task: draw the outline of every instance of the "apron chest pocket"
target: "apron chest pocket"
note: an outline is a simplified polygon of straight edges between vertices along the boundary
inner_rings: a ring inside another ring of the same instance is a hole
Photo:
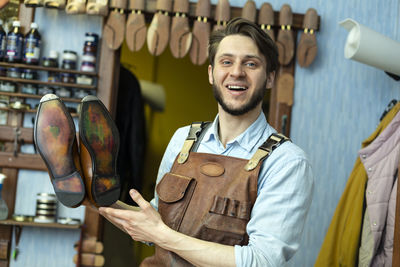
[[[175,230],[178,230],[181,223],[187,207],[193,194],[196,184],[196,180],[190,177],[179,175],[171,173],[166,173],[162,179],[156,187],[156,191],[159,197],[159,212],[164,222],[171,228]]]

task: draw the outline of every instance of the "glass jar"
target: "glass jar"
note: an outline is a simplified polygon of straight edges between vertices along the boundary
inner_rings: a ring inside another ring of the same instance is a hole
[[[10,99],[10,102],[8,107],[12,109],[19,110],[27,110],[31,109],[31,106],[29,104],[25,103],[24,104],[24,99],[18,98],[19,97],[15,97]]]
[[[83,57],[81,58],[82,62],[83,64],[83,62],[87,62],[95,64],[96,62],[96,58],[95,54],[89,53],[87,53],[81,56]]]
[[[36,85],[28,84],[24,84],[21,88],[21,93],[28,94],[34,94],[36,95],[38,91],[38,89]]]
[[[78,77],[77,75],[76,82],[77,84],[88,85],[92,85],[93,83],[93,77],[84,75],[79,75]]]
[[[61,73],[61,82],[64,83],[75,83],[76,81],[76,79],[75,74],[67,73]]]
[[[50,93],[54,93],[54,89],[52,87],[46,86],[40,86],[38,89],[38,94],[41,95],[49,94]]]
[[[74,94],[74,98],[76,98],[81,99],[90,94],[85,90],[81,89],[79,90],[75,90]]]
[[[6,81],[8,82],[2,82],[0,85],[0,91],[7,92],[16,92],[16,88],[17,88],[16,84]]]
[[[58,62],[56,58],[47,57],[43,57],[42,64],[44,67],[48,67],[57,68],[58,66]]]
[[[63,53],[62,60],[68,60],[77,61],[77,53],[74,51],[68,50],[64,50]]]
[[[72,60],[65,60],[65,58],[62,62],[62,67],[63,69],[72,70],[76,70],[76,61]]]
[[[59,73],[55,72],[48,72],[48,79],[47,77],[48,82],[60,82],[60,77]]]
[[[36,80],[38,77],[38,73],[36,71],[29,69],[24,69],[22,72],[21,78],[26,79]]]
[[[83,62],[81,66],[81,71],[86,72],[95,72],[95,64],[94,64],[90,62]]]
[[[21,78],[21,72],[19,68],[9,68],[7,71],[7,77],[14,78]]]
[[[99,35],[95,33],[90,32],[86,32],[88,33],[85,33],[85,37],[84,42],[85,40],[85,45],[88,44],[98,45],[97,44],[99,39]]]
[[[62,58],[62,67],[63,69],[76,70],[78,57],[77,58],[77,53],[74,51],[68,50],[64,50]]]
[[[64,87],[61,87],[55,90],[55,94],[60,97],[67,98],[71,97],[71,91]]]

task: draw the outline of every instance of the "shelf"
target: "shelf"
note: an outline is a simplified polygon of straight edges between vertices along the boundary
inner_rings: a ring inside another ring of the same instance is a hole
[[[0,107],[0,110],[4,111],[13,112],[18,112],[31,113],[35,113],[38,111],[35,109],[16,109],[4,107]],[[71,117],[78,117],[78,114],[76,113],[70,113]]]
[[[73,225],[64,224],[54,223],[47,223],[27,222],[20,222],[7,219],[9,220],[2,220],[0,221],[0,225],[11,225],[22,226],[41,227],[50,228],[69,229],[79,229],[81,226],[81,224]]]
[[[78,74],[81,75],[91,76],[98,77],[97,73],[93,72],[86,72],[74,70],[69,70],[60,68],[56,68],[46,67],[35,65],[31,65],[16,63],[12,63],[0,62],[0,67],[12,68],[29,69],[41,71],[57,72],[64,73]]]
[[[40,95],[28,94],[20,93],[16,93],[6,92],[0,91],[0,95],[15,97],[28,98],[36,99],[40,99],[44,96]],[[81,99],[73,98],[63,98],[61,97],[60,99],[65,102],[71,102],[80,103],[81,101]]]
[[[13,152],[1,152],[0,150],[0,166],[4,168],[12,168],[43,171],[48,171],[48,170],[42,158],[37,154],[33,154],[19,153],[15,156]]]
[[[9,142],[13,142],[15,137],[15,131],[14,129],[18,127],[7,125],[0,125],[0,140],[2,141]],[[29,128],[19,127],[18,128],[20,131],[19,140],[24,140],[25,144],[32,144],[33,142],[33,128]]]
[[[0,110],[4,111],[13,112],[19,112],[34,113],[36,112],[36,109],[16,109],[4,107],[0,107]]]
[[[36,80],[25,79],[17,78],[5,77],[1,76],[0,79],[0,81],[7,81],[17,83],[34,84],[43,85],[47,85],[51,87],[53,86],[64,87],[68,87],[84,89],[95,90],[96,88],[96,86],[90,85],[85,85],[73,83],[65,83],[55,82],[51,82]]]

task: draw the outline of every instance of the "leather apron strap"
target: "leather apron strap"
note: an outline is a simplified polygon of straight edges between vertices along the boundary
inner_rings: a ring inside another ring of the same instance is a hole
[[[211,125],[211,122],[193,122],[191,125],[188,136],[185,141],[178,158],[177,160],[179,164],[181,164],[185,163],[189,155],[189,152],[193,150],[193,145],[196,143],[200,143],[201,139],[199,139],[202,132],[205,133],[204,129],[209,125]],[[198,144],[196,147],[195,145],[195,150],[197,150]]]
[[[261,161],[267,158],[272,152],[274,150],[279,146],[285,142],[290,140],[290,139],[282,134],[278,133],[274,133],[269,136],[269,137],[258,149],[251,159],[248,162],[245,167],[245,170],[250,171],[254,169],[260,162]]]
[[[211,122],[195,122],[191,124],[188,136],[185,141],[178,158],[177,161],[180,165],[181,164],[185,163],[189,155],[190,150],[194,152],[198,150],[197,149],[205,132],[205,129],[211,125]],[[272,133],[268,138],[258,149],[246,165],[245,168],[246,171],[250,171],[254,169],[262,160],[267,158],[273,150],[285,142],[291,140],[282,134],[278,133]]]

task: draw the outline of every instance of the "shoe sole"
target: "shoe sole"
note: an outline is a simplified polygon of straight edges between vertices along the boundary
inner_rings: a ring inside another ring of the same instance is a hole
[[[42,97],[37,110],[34,128],[34,140],[37,150],[47,166],[52,184],[58,200],[64,205],[70,207],[76,207],[80,205],[85,196],[85,188],[82,177],[77,168],[74,162],[73,152],[73,146],[76,141],[76,133],[74,123],[65,106],[57,96],[52,94],[49,94]]]
[[[117,173],[117,158],[120,142],[118,129],[105,106],[97,97],[89,95],[82,99],[79,122],[79,128],[80,140],[88,151],[90,155],[92,163],[92,178],[86,177],[86,185],[87,191],[90,191],[91,197],[97,206],[109,206],[118,200],[120,196],[120,179]]]

